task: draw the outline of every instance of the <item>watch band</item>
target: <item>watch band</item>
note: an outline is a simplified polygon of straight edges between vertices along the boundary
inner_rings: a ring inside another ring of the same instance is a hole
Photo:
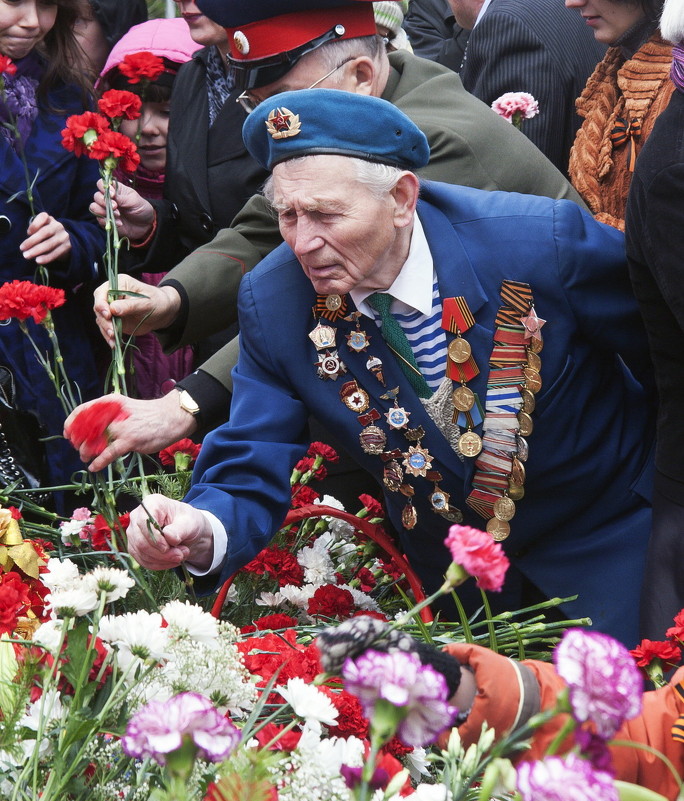
[[[179,395],[179,404],[182,409],[192,415],[197,416],[200,411],[200,407],[187,390],[178,387]]]

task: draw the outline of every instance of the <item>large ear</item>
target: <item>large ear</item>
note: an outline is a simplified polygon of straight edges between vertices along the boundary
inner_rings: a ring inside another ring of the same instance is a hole
[[[358,94],[367,95],[372,95],[376,94],[375,89],[376,83],[379,77],[378,72],[378,65],[372,58],[365,56],[359,56],[345,65],[345,70],[342,84],[339,88]]]
[[[401,176],[392,190],[391,193],[395,200],[394,219],[395,228],[402,228],[411,224],[413,218],[419,195],[420,186],[419,180],[415,174],[406,170]]]

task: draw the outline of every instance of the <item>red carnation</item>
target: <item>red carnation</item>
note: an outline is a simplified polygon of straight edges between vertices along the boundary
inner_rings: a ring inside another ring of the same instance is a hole
[[[296,748],[301,738],[301,731],[285,731],[283,735],[279,737],[271,747],[271,750],[283,751],[290,752]],[[279,726],[273,723],[267,723],[256,735],[257,741],[262,748],[273,741],[285,728],[284,726]]]
[[[666,637],[671,640],[676,640],[680,642],[684,642],[684,608],[675,616],[673,621],[675,625],[666,631]]]
[[[51,310],[61,306],[65,303],[65,295],[64,290],[27,281],[14,280],[0,286],[0,320],[15,319],[24,321],[30,317],[38,324],[42,323],[46,318]]]
[[[331,447],[321,442],[316,441],[311,443],[306,454],[312,457],[320,456],[329,461],[334,462],[338,461],[339,457],[336,451]]]
[[[0,74],[6,74],[12,76],[16,74],[17,68],[12,59],[4,55],[0,55]]]
[[[159,458],[162,464],[168,466],[173,466],[177,471],[188,470],[197,458],[202,447],[188,438],[184,438],[171,445],[159,452]]]
[[[288,551],[274,546],[270,546],[264,549],[242,569],[260,575],[267,575],[278,581],[279,586],[290,584],[301,586],[303,582],[304,573],[295,556]]]
[[[383,508],[380,502],[373,497],[367,494],[363,494],[359,496],[359,500],[362,504],[367,513],[367,516],[371,518],[380,517],[384,517],[385,515]]]
[[[644,668],[649,666],[653,661],[657,659],[661,660],[663,667],[667,669],[678,665],[681,659],[681,649],[676,645],[669,641],[652,641],[644,638],[639,645],[634,649],[629,652],[634,658],[638,667]]]
[[[111,158],[117,160],[118,165],[126,172],[135,172],[141,160],[134,142],[124,135],[118,132],[109,130],[105,132],[94,141],[88,152],[89,157],[101,161],[105,161]]]
[[[257,631],[278,630],[291,628],[297,624],[297,619],[283,613],[274,613],[255,620],[254,623],[243,626],[240,630],[243,634],[253,633]]]
[[[66,150],[74,152],[76,156],[88,155],[88,149],[96,139],[110,129],[110,121],[105,117],[90,110],[79,115],[73,115],[66,119],[66,126],[62,131],[62,145]]]
[[[107,447],[109,440],[108,428],[111,423],[128,418],[129,414],[118,400],[101,400],[90,405],[80,411],[71,424],[66,432],[67,436],[74,445],[79,448],[83,443],[89,452],[95,455],[99,455]]]
[[[118,67],[119,71],[127,78],[129,83],[134,84],[139,83],[143,78],[152,81],[156,80],[164,70],[164,62],[161,58],[148,51],[142,51],[137,53],[127,54]]]
[[[307,485],[295,484],[292,488],[292,508],[298,508],[309,505],[314,503],[314,501],[320,499],[320,494]]]
[[[351,614],[354,608],[354,600],[352,594],[346,589],[329,584],[318,587],[308,604],[307,611],[310,616],[315,617],[323,616],[329,618],[337,618],[341,620],[348,618]]]
[[[98,106],[101,112],[112,119],[121,118],[129,120],[134,120],[139,117],[142,104],[141,98],[133,92],[122,90],[111,89],[105,92],[98,101]]]
[[[117,531],[113,532],[103,515],[99,514],[95,517],[93,524],[93,531],[91,535],[91,544],[94,550],[99,551],[112,551],[112,546],[111,544],[113,535],[120,535],[127,529],[130,519],[129,512],[119,516],[118,521],[116,525]],[[120,542],[117,546],[120,547]]]
[[[322,685],[319,689],[329,697],[339,712],[335,727],[329,727],[329,735],[347,738],[353,735],[363,740],[368,736],[369,724],[368,719],[364,716],[360,702],[356,697],[345,690],[336,692]]]
[[[22,515],[20,510],[13,506],[6,507],[10,512],[12,518],[16,520],[20,520],[22,519]]]
[[[23,614],[30,605],[29,588],[18,573],[12,571],[0,575],[0,636],[10,634],[16,628],[19,616]]]

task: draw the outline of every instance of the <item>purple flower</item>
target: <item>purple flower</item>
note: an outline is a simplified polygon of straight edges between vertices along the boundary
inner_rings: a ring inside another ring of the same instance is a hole
[[[605,772],[595,770],[591,763],[572,753],[564,758],[550,757],[538,762],[522,762],[517,769],[517,787],[524,801],[598,801],[618,801],[618,794],[611,775]]]
[[[604,634],[577,629],[572,629],[566,632],[561,642],[554,651],[554,660],[558,673],[568,683],[570,703],[574,718],[580,722],[590,721],[594,723],[598,735],[606,739],[612,738],[624,721],[635,717],[641,710],[643,680],[630,653],[622,644]]]
[[[198,750],[198,755],[208,761],[217,762],[226,758],[240,740],[240,732],[232,723],[220,714],[206,697],[196,693],[187,692],[179,694],[167,701],[151,701],[131,718],[121,742],[126,755],[137,758],[151,757],[162,765],[166,764],[167,756],[181,747],[185,737],[191,738]]]
[[[376,703],[381,700],[385,700],[401,711],[400,719],[396,734],[402,742],[410,746],[422,746],[433,742],[441,732],[452,725],[458,710],[447,702],[448,690],[444,676],[429,665],[422,665],[417,655],[403,652],[381,653],[370,649],[355,660],[346,659],[342,671],[346,690],[358,697],[366,717],[372,718]]]
[[[577,729],[575,732],[575,739],[582,755],[586,757],[597,770],[615,774],[611,752],[603,738],[585,729]]]

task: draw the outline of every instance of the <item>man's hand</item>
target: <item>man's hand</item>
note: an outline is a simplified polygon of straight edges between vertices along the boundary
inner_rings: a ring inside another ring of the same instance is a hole
[[[132,242],[143,242],[152,232],[155,217],[154,207],[134,189],[119,183],[111,189],[112,204],[116,225],[120,236],[127,237]],[[106,223],[105,215],[106,211],[103,183],[101,179],[89,209],[97,218],[100,225],[104,227]]]
[[[82,409],[102,400],[102,398],[87,402],[76,408],[65,421],[64,435],[79,452],[80,458],[85,462],[91,462],[88,469],[92,472],[99,471],[117,459],[132,451],[143,453],[155,453],[181,439],[189,436],[197,429],[197,422],[194,416],[180,407],[178,391],[174,389],[163,398],[151,400],[132,399],[118,394],[104,396],[108,400],[116,399],[128,414],[128,418],[112,422],[108,428],[110,439],[106,448],[98,455],[89,450],[86,443],[73,440],[70,429],[75,418]]]
[[[187,560],[200,570],[207,570],[211,565],[213,554],[213,536],[211,526],[206,517],[199,511],[188,504],[170,499],[162,495],[151,495],[144,499],[144,504],[135,508],[130,515],[130,522],[127,531],[129,553],[144,567],[153,570],[162,570],[174,568]]]
[[[57,260],[68,258],[72,248],[70,236],[63,224],[45,212],[40,212],[30,223],[27,230],[28,237],[18,246],[27,260],[34,260],[39,264],[48,264]]]
[[[109,301],[109,285],[107,281],[94,291],[94,308],[97,324],[104,338],[110,347],[114,347],[114,331],[112,317],[119,317],[122,321],[122,331],[126,334],[142,334],[165,327],[171,324],[179,312],[181,303],[180,296],[176,290],[168,286],[157,287],[140,281],[128,275],[120,275],[118,283],[119,290],[136,293],[143,297],[133,297],[122,295],[117,299]]]

